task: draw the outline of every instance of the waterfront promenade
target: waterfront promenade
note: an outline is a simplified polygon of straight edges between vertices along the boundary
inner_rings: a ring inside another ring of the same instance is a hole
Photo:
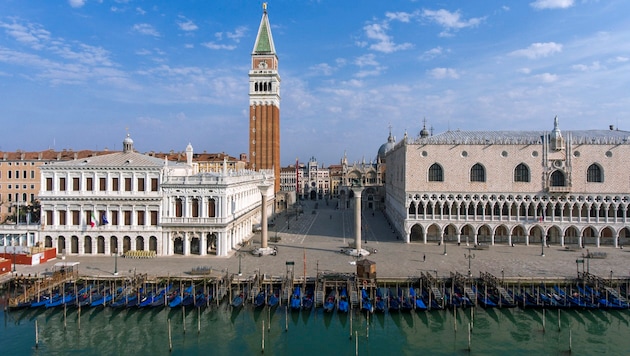
[[[187,276],[192,269],[199,267],[211,268],[215,271],[232,274],[241,270],[243,277],[251,276],[259,272],[267,275],[282,276],[286,274],[288,261],[292,261],[295,276],[307,275],[313,277],[319,272],[355,273],[356,258],[340,253],[354,238],[353,210],[337,210],[335,200],[326,204],[324,200],[302,202],[304,212],[296,219],[295,215],[282,214],[274,219],[275,226],[269,228],[269,238],[280,237],[279,242],[270,242],[270,246],[278,246],[278,256],[255,257],[248,251],[260,245],[260,233],[256,234],[249,244],[231,252],[228,257],[204,256],[175,256],[146,259],[132,259],[110,256],[66,256],[65,262],[80,262],[79,273],[85,276],[113,276],[115,263],[120,276],[132,276],[136,274],[147,274],[151,276]],[[513,278],[535,278],[576,277],[578,270],[589,268],[591,273],[604,278],[616,278],[630,278],[630,250],[589,246],[585,249],[570,251],[556,245],[543,248],[545,256],[541,256],[542,248],[540,244],[511,246],[495,245],[483,250],[468,249],[473,246],[447,244],[444,256],[444,245],[416,243],[406,244],[395,235],[381,212],[363,211],[363,248],[377,251],[366,258],[376,263],[377,278],[419,276],[422,271],[448,278],[450,272],[468,273],[469,261],[472,275],[477,278],[480,272],[488,272],[498,277]],[[62,260],[58,259],[38,266],[17,266],[17,274],[30,275],[52,271],[54,263]],[[606,252],[606,259],[585,259],[584,265],[575,263],[577,259],[582,260],[587,249],[591,252]],[[475,255],[470,261],[464,255]]]

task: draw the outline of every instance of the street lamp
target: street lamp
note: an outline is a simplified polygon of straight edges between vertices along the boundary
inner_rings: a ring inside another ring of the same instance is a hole
[[[470,249],[469,247],[469,252],[468,254],[464,254],[466,260],[467,258],[468,260],[468,277],[472,277],[471,268],[471,260],[475,258],[475,255],[470,253]]]
[[[443,255],[445,256],[447,255],[446,240],[444,236],[443,235],[442,242],[444,246],[444,248]]]
[[[240,251],[238,254],[239,259],[239,263],[238,274],[240,276],[242,276],[241,264],[242,254]]]
[[[118,276],[117,261],[117,257],[118,253],[117,252],[117,248],[115,248],[114,251],[115,262],[114,269],[114,276]]]
[[[13,246],[13,272],[16,272],[16,246]]]

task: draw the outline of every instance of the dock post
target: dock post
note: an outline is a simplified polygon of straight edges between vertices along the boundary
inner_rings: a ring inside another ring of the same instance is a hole
[[[457,314],[456,316],[457,312],[456,313],[457,309],[455,306],[453,309],[454,325],[454,332],[457,332]]]
[[[35,323],[35,347],[37,350],[39,342],[38,327],[38,322],[36,318]]]
[[[168,330],[169,348],[169,352],[172,352],[172,343],[171,326],[171,322],[169,317],[168,322]]]
[[[186,331],[186,324],[185,320],[186,322],[185,313],[185,308],[186,307],[182,306],[182,312],[183,328],[183,332],[185,335]]]
[[[82,329],[81,328],[81,307],[79,304],[78,311],[78,330]]]
[[[474,307],[471,307],[470,318],[470,325],[469,323],[470,328],[474,327],[474,312],[473,314]]]
[[[349,326],[350,325],[349,339],[352,339],[352,328],[353,330],[352,323],[352,308],[350,308],[349,316],[350,320]]]
[[[358,332],[355,331],[355,355],[357,356],[359,355],[358,346]]]
[[[471,339],[472,325],[470,322],[468,325],[468,351],[471,351]]]

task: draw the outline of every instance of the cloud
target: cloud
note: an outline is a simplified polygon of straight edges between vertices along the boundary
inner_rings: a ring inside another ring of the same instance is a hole
[[[375,59],[375,55],[373,54],[365,54],[367,55],[360,56],[355,59],[353,63],[358,66],[360,67],[371,66],[378,66],[379,64]]]
[[[198,29],[198,27],[193,21],[186,18],[182,16],[179,17],[183,19],[181,20],[183,21],[177,22],[177,24],[181,30],[186,31],[194,31]]]
[[[238,43],[242,37],[244,37],[247,31],[246,27],[241,26],[235,29],[234,32],[226,32],[226,37]]]
[[[141,15],[145,15],[146,13],[147,12],[140,7],[136,7],[136,12]]]
[[[544,9],[559,9],[557,8],[564,9],[573,6],[575,0],[537,0],[529,4],[534,8],[539,10]]]
[[[508,53],[513,56],[517,56],[526,57],[531,59],[535,59],[539,58],[546,57],[555,53],[560,53],[562,50],[562,45],[554,42],[549,42],[545,43],[532,43],[529,47]]]
[[[79,8],[85,5],[85,0],[68,0],[69,5],[74,8]]]
[[[534,78],[540,79],[542,82],[547,83],[551,83],[557,81],[558,77],[557,75],[548,73],[543,73],[539,75],[534,76],[536,77]]]
[[[467,20],[463,20],[460,11],[450,12],[448,10],[442,9],[435,11],[425,9],[422,13],[422,17],[428,20],[432,21],[445,28],[445,30],[439,36],[446,37],[452,36],[450,30],[457,30],[470,27],[475,27],[485,20],[485,17],[471,18]]]
[[[139,33],[144,35],[148,35],[156,37],[160,36],[159,32],[152,26],[150,24],[142,23],[140,24],[136,24],[133,26],[133,30]]]
[[[204,42],[206,43],[202,43],[202,45],[210,49],[217,50],[232,50],[236,49],[236,46],[235,45],[231,45],[217,44],[213,42]]]
[[[439,46],[434,48],[433,48],[424,52],[420,57],[421,60],[430,60],[443,54],[443,48]]]
[[[412,43],[395,44],[392,39],[392,37],[387,34],[389,27],[387,23],[375,23],[364,26],[363,28],[367,37],[372,40],[375,40],[376,42],[369,46],[370,49],[381,52],[386,53],[392,53],[397,51],[402,50],[408,49],[412,47]]]
[[[401,22],[408,23],[412,18],[416,16],[417,15],[413,13],[399,12],[392,13],[394,12],[387,12],[385,15],[388,20],[397,20]]]
[[[590,65],[581,64],[577,64],[572,66],[572,69],[585,72],[588,71],[595,71],[603,68],[602,67],[599,61],[595,61]]]
[[[429,73],[431,76],[437,79],[458,79],[459,75],[455,69],[449,68],[435,68],[431,70],[430,69]]]
[[[22,24],[14,22],[12,23],[8,23],[0,22],[0,28],[4,28],[6,33],[17,41],[30,47],[37,50],[44,48],[44,43],[50,41],[50,32],[44,29],[41,25],[28,23]]]
[[[309,71],[317,73],[322,75],[329,76],[333,74],[334,71],[335,73],[336,68],[334,68],[327,63],[320,63],[309,67]]]

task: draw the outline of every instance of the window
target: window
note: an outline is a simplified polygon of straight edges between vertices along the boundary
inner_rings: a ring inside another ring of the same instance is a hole
[[[150,216],[151,222],[150,220],[150,225],[154,225],[153,226],[157,225],[158,219],[158,211],[152,211],[150,212]]]
[[[77,210],[72,210],[71,212],[72,220],[72,224],[70,225],[80,225],[80,212]]]
[[[93,191],[93,178],[91,177],[87,177],[86,180],[86,190],[89,191]]]
[[[476,163],[471,169],[470,174],[470,181],[473,182],[485,182],[486,180],[484,167],[480,164]]]
[[[137,191],[145,191],[145,179],[143,178],[138,178],[137,181]]]
[[[99,190],[102,191],[106,191],[107,189],[106,178],[102,177],[100,178],[99,179]]]
[[[158,179],[156,178],[152,178],[151,181],[151,191],[158,191]]]
[[[443,170],[441,166],[436,163],[434,163],[429,169],[429,181],[434,182],[443,182],[444,178],[443,177]]]
[[[73,186],[72,190],[75,191],[79,191],[80,189],[80,178],[76,177],[72,178],[72,186]]]
[[[131,178],[125,178],[124,181],[124,185],[125,191],[131,191]]]
[[[124,225],[128,225],[127,226],[131,225],[131,211],[123,211],[124,221]]]
[[[565,177],[562,171],[556,170],[551,175],[550,181],[550,185],[554,187],[564,187],[565,185]]]
[[[145,212],[143,211],[137,211],[137,225],[141,225],[139,226],[145,225]]]
[[[119,217],[118,211],[114,211],[116,210],[112,211],[111,212],[111,225],[117,226],[118,225],[119,225],[118,217]]]
[[[33,179],[35,178],[35,173],[32,169],[30,172],[30,178]]]
[[[52,225],[54,221],[53,220],[53,212],[52,210],[48,210],[45,212],[45,216],[46,220],[45,223],[51,225]]]
[[[46,191],[52,191],[53,189],[53,179],[51,178],[46,178]]]
[[[62,191],[66,191],[66,178],[64,177],[60,177],[59,182],[59,190]]]
[[[19,179],[19,170],[15,170],[15,179]]]
[[[514,181],[517,182],[530,182],[530,176],[529,169],[525,164],[521,163],[521,164],[517,165],[514,171]]]
[[[58,225],[66,225],[66,211],[62,210],[58,211]]]
[[[601,183],[603,182],[602,171],[599,165],[595,164],[593,164],[588,167],[587,174],[587,182],[594,182]]]
[[[12,171],[9,170],[8,173],[8,179],[11,179],[12,177]]]
[[[119,178],[112,178],[112,191],[119,191]]]

